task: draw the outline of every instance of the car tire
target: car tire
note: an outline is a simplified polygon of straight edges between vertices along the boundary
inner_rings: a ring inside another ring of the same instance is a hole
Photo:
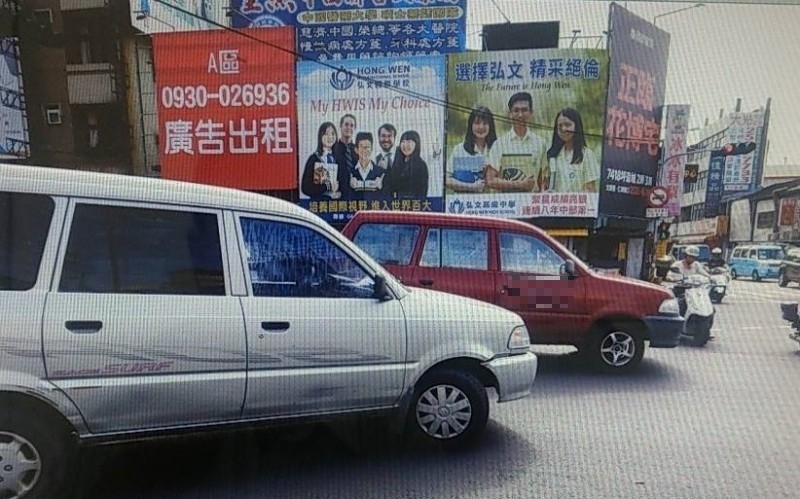
[[[736,280],[738,276],[735,269],[731,268],[730,271],[731,278],[732,280]]]
[[[779,273],[778,279],[779,283],[778,281],[780,287],[787,287],[789,283],[788,277],[786,275],[785,271],[781,270]]]
[[[596,328],[590,339],[587,351],[585,352],[596,370],[607,373],[623,373],[632,371],[640,364],[644,354],[645,346],[643,336],[638,328],[633,324],[617,323]]]
[[[65,488],[66,479],[72,467],[73,455],[73,447],[66,433],[56,431],[57,426],[43,419],[17,413],[4,412],[0,410],[0,485],[0,497],[8,497],[9,492],[15,497],[22,499],[50,499],[56,497],[62,497],[69,492]]]
[[[754,270],[751,276],[752,276],[753,281],[755,281],[757,282],[761,280],[761,278],[757,270]]]
[[[488,422],[489,410],[489,401],[485,387],[473,374],[459,370],[441,369],[424,376],[416,386],[409,410],[406,427],[416,441],[425,445],[432,445],[447,449],[463,448],[473,443],[483,432]]]

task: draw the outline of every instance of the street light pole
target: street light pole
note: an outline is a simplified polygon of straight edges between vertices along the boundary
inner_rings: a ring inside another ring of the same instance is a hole
[[[659,18],[693,9],[703,7],[706,5],[702,3],[697,3],[697,4],[672,11],[667,12],[656,16],[653,19],[653,24],[656,25],[657,23],[657,19]]]

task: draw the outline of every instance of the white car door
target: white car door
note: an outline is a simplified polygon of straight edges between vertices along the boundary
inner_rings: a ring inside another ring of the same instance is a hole
[[[406,327],[402,307],[397,299],[382,301],[374,298],[372,274],[347,250],[346,245],[310,224],[303,222],[239,214],[236,218],[243,264],[249,271],[247,276],[248,296],[242,298],[248,341],[248,378],[245,415],[251,417],[294,415],[391,406],[398,400],[404,383],[406,348]]]
[[[235,420],[241,416],[246,382],[246,342],[243,317],[238,297],[231,296],[226,249],[222,240],[222,213],[214,210],[193,210],[149,204],[71,201],[54,283],[45,308],[43,337],[47,377],[77,404],[92,432],[99,433]]]

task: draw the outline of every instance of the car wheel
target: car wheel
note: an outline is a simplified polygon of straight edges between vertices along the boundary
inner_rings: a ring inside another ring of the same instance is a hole
[[[423,443],[433,444],[447,448],[456,448],[465,446],[473,442],[484,430],[488,421],[489,409],[489,402],[486,390],[480,381],[470,373],[452,370],[438,370],[422,378],[415,391],[408,417],[408,426],[415,437]]]
[[[757,270],[754,270],[752,274],[752,277],[753,281],[760,281],[760,276]]]
[[[0,414],[0,498],[27,499],[47,499],[61,496],[64,492],[63,483],[71,464],[70,446],[66,436],[54,432],[51,425],[40,419],[14,414]]]
[[[738,276],[735,269],[731,268],[730,271],[731,279],[733,280],[737,279]]]
[[[785,287],[788,285],[789,281],[784,271],[782,270],[781,270],[778,278],[780,287]]]
[[[593,336],[589,353],[596,368],[602,372],[618,373],[627,372],[637,367],[643,358],[644,350],[644,341],[642,336],[632,324],[612,324],[611,326],[600,329]]]

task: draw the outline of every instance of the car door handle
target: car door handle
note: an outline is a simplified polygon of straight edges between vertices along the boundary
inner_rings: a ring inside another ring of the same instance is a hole
[[[423,285],[428,286],[433,285],[434,282],[433,279],[419,279],[419,283]]]
[[[261,323],[261,328],[266,331],[275,332],[280,332],[288,330],[290,327],[290,322],[268,322],[266,321]]]
[[[65,321],[65,327],[71,332],[77,334],[93,334],[98,332],[102,329],[103,325],[102,321]]]

